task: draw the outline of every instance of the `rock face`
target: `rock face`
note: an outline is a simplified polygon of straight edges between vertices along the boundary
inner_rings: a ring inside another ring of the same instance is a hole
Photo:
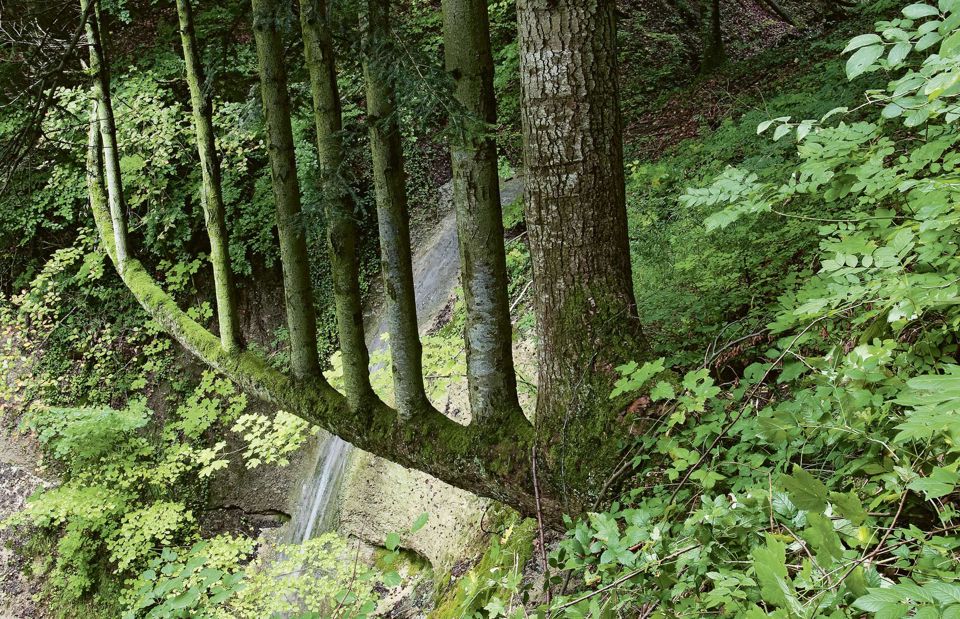
[[[407,469],[359,450],[353,450],[341,491],[337,529],[342,534],[354,536],[372,545],[382,545],[388,533],[406,531],[423,512],[428,514],[427,524],[414,534],[402,537],[402,546],[428,560],[435,570],[447,573],[462,557],[475,555],[482,546],[486,537],[479,525],[490,502],[448,485],[423,473]]]

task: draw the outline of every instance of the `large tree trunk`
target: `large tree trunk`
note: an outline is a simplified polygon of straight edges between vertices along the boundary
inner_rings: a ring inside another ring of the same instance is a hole
[[[364,28],[364,71],[366,86],[367,110],[384,279],[387,296],[390,343],[396,404],[402,416],[408,418],[429,407],[425,393],[422,372],[422,347],[420,342],[414,290],[405,176],[401,137],[397,120],[395,95],[388,54],[390,31],[389,18],[390,0],[368,0]]]
[[[471,416],[477,423],[495,423],[505,415],[520,415],[512,355],[512,329],[510,319],[501,205],[500,201],[496,143],[491,132],[497,118],[493,81],[494,69],[489,36],[489,22],[486,0],[443,0],[445,60],[447,72],[454,78],[456,99],[462,108],[450,118],[456,132],[452,150],[453,194],[457,217],[460,259],[467,318],[465,336]]]
[[[614,0],[518,0],[526,184],[526,214],[534,276],[535,308],[540,339],[538,400],[536,426],[549,480],[574,512],[592,500],[617,460],[616,413],[608,398],[616,374],[613,367],[629,358],[643,355],[644,346],[636,317],[627,231],[621,127],[618,90]]]
[[[309,270],[305,225],[302,216],[290,116],[291,111],[280,26],[288,8],[279,0],[252,0],[255,38],[258,56],[263,107],[267,128],[267,140],[273,190],[276,206],[288,327],[291,347],[291,370],[297,378],[318,377],[320,373],[317,346],[316,321]]]
[[[344,161],[342,138],[342,118],[332,37],[325,0],[304,0],[301,4],[301,20],[306,60],[310,72],[319,157],[320,176],[327,220],[327,241],[331,267],[346,394],[352,406],[356,407],[374,394],[369,379],[369,355],[365,340],[357,253],[358,235],[355,203],[341,171]]]
[[[118,267],[121,271],[128,256],[127,223],[126,206],[123,190],[110,85],[109,66],[105,58],[102,35],[100,27],[100,12],[96,0],[80,0],[81,10],[88,17],[85,25],[89,54],[90,71],[94,74],[93,91],[98,116],[97,121],[101,135],[101,142],[104,153],[106,187],[111,223],[115,240],[115,249],[118,262]],[[94,3],[92,10],[89,3]]]
[[[221,171],[216,149],[212,117],[212,99],[203,89],[204,76],[193,23],[191,0],[177,0],[181,40],[186,68],[186,75],[189,88],[202,175],[202,203],[211,250],[210,257],[213,273],[221,344],[225,350],[232,351],[241,348],[241,338],[235,289],[229,252],[229,238],[226,227],[224,205],[222,196]]]

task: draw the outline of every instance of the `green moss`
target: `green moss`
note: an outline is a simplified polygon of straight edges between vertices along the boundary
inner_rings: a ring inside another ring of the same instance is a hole
[[[429,615],[430,619],[457,619],[467,616],[472,616],[474,612],[483,608],[495,596],[510,597],[513,592],[500,587],[501,579],[515,569],[520,571],[533,554],[533,543],[537,529],[536,521],[532,519],[522,519],[516,512],[510,511],[504,517],[504,533],[500,536],[492,536],[490,546],[476,565],[459,579],[454,586],[438,602],[434,611]],[[437,580],[441,583],[445,577],[441,576]]]

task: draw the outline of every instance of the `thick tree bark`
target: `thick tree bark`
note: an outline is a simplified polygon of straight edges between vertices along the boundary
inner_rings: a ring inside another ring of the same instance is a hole
[[[212,117],[212,99],[204,90],[204,76],[193,23],[191,0],[177,0],[181,40],[186,68],[186,75],[189,88],[202,175],[202,202],[210,245],[210,260],[213,271],[217,311],[221,343],[225,350],[232,351],[241,348],[241,335],[237,310],[236,291],[234,284],[229,251],[229,238],[225,221],[225,212],[222,194],[221,171],[216,149]]]
[[[536,418],[537,434],[550,480],[573,511],[591,502],[620,455],[615,452],[617,415],[608,398],[619,363],[646,352],[636,318],[627,230],[621,128],[616,60],[615,0],[518,0],[526,192],[526,214],[534,276],[535,308],[540,338],[538,398]]]
[[[89,52],[90,71],[94,74],[93,95],[97,103],[96,109],[98,114],[97,123],[100,129],[105,170],[106,188],[119,268],[122,269],[128,255],[128,239],[126,205],[123,192],[116,133],[115,121],[110,92],[110,81],[109,66],[105,59],[99,21],[100,13],[96,4],[91,11],[88,3],[95,3],[99,0],[80,0],[81,12],[88,16],[85,26]]]
[[[402,417],[411,417],[418,411],[429,407],[424,389],[422,366],[422,347],[420,342],[414,290],[405,176],[401,137],[397,121],[395,96],[388,55],[390,0],[368,0],[364,26],[364,68],[370,141],[380,237],[382,265],[388,304],[388,318],[395,398]]]
[[[456,99],[463,109],[450,120],[456,131],[452,150],[453,194],[456,208],[463,289],[467,316],[465,338],[467,357],[469,393],[472,418],[478,423],[496,423],[503,414],[520,415],[512,353],[512,330],[510,318],[501,203],[500,202],[496,143],[491,132],[497,118],[493,81],[494,69],[489,36],[489,22],[486,0],[444,0],[442,5],[446,70],[454,78]]]
[[[310,73],[318,147],[320,172],[327,224],[327,241],[331,267],[346,394],[353,407],[358,407],[373,394],[369,376],[369,353],[365,343],[357,251],[359,233],[355,217],[356,206],[349,188],[341,174],[344,159],[342,139],[342,118],[332,37],[325,0],[303,0],[301,4],[301,21],[307,65]]]
[[[305,227],[302,215],[290,116],[291,109],[284,63],[280,25],[285,10],[281,0],[252,0],[255,38],[258,56],[262,99],[267,128],[267,140],[273,190],[276,204],[288,328],[291,346],[291,370],[296,378],[316,377],[321,375],[317,349],[316,320],[310,279]]]

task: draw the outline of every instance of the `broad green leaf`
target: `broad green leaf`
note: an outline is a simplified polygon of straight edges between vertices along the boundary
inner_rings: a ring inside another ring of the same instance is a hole
[[[396,532],[392,532],[387,535],[384,545],[387,550],[392,551],[396,550],[399,546],[401,542],[400,536]]]
[[[907,42],[899,42],[890,49],[887,59],[891,67],[895,67],[903,62],[912,49],[912,45]]]
[[[907,487],[916,492],[922,492],[928,500],[936,499],[953,493],[960,479],[960,475],[956,472],[942,467],[935,467],[929,477],[923,477],[912,480]]]
[[[826,486],[819,480],[795,464],[792,475],[785,475],[781,481],[783,487],[787,490],[791,500],[797,508],[816,513],[822,513],[826,507],[828,499],[828,492]]]
[[[857,36],[850,40],[850,41],[844,49],[842,55],[865,46],[881,43],[882,41],[881,36],[871,33]]]
[[[853,79],[861,75],[869,68],[883,55],[885,48],[883,45],[871,45],[858,49],[848,60],[846,66],[846,72],[848,79]]]
[[[856,493],[852,492],[846,493],[832,492],[829,496],[830,503],[834,505],[836,511],[839,515],[848,520],[855,526],[858,526],[866,520],[868,515]]]
[[[910,4],[902,10],[904,16],[910,19],[917,19],[935,15],[939,15],[939,10],[935,7],[922,3]]]

